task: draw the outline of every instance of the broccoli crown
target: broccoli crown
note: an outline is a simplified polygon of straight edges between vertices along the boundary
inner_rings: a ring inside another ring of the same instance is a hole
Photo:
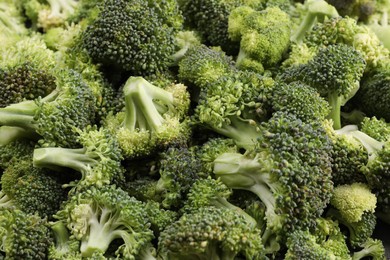
[[[59,221],[63,221],[70,231],[71,235],[81,242],[80,249],[82,257],[91,257],[95,253],[105,253],[114,240],[120,240],[114,255],[128,259],[134,259],[144,248],[149,246],[150,242],[153,237],[153,233],[149,228],[149,220],[144,203],[138,201],[122,190],[111,185],[107,185],[98,188],[94,186],[87,187],[72,194],[59,212],[55,216]]]
[[[327,46],[335,44],[342,43],[353,47],[360,52],[367,64],[366,71],[370,71],[374,68],[383,66],[389,55],[389,51],[383,46],[375,34],[367,27],[363,25],[358,25],[355,19],[348,17],[336,17],[317,24],[308,34],[305,41],[310,46]]]
[[[188,82],[201,88],[208,84],[213,82],[222,76],[231,74],[235,71],[231,57],[227,56],[222,52],[208,47],[204,45],[197,45],[190,48],[184,57],[179,63],[179,68],[178,75],[179,79],[185,82]]]
[[[364,112],[369,116],[376,116],[380,118],[384,118],[386,121],[390,120],[390,112],[386,103],[389,97],[390,81],[390,72],[386,69],[380,69],[371,75],[365,77],[358,92],[357,91],[356,97],[353,102],[358,108]]]
[[[333,194],[331,199],[330,204],[337,209],[345,220],[349,222],[355,222],[360,221],[364,212],[369,212],[373,213],[375,211],[377,200],[376,196],[372,193],[367,185],[362,183],[355,183],[348,185],[341,185],[334,188]]]
[[[157,147],[162,148],[174,143],[183,144],[187,141],[190,130],[187,122],[185,118],[190,104],[189,95],[186,88],[183,84],[172,84],[163,89],[158,87],[141,77],[130,77],[127,81],[123,89],[125,101],[125,110],[114,115],[107,117],[106,123],[106,127],[115,133],[125,158],[141,157],[152,153]]]
[[[43,218],[44,217],[50,218],[60,207],[61,202],[65,199],[65,193],[61,186],[60,182],[49,172],[32,166],[32,161],[28,160],[14,160],[5,170],[1,178],[2,192],[11,199],[12,205],[21,210],[29,214],[34,214],[36,213]]]
[[[56,221],[48,224],[52,232],[54,239],[53,243],[50,246],[48,250],[48,258],[55,260],[67,259],[72,260],[78,260],[82,258],[79,250],[80,246],[80,242],[76,239],[74,237],[70,237],[69,231],[63,221]]]
[[[83,38],[82,43],[93,60],[108,66],[114,66],[120,70],[130,72],[134,75],[149,75],[166,69],[170,62],[170,56],[175,52],[175,44],[174,35],[177,30],[177,22],[182,19],[175,5],[176,1],[172,0],[162,1],[153,1],[139,0],[130,2],[122,0],[109,0],[104,2],[100,11],[96,18],[88,26],[83,34]]]
[[[249,190],[256,194],[266,206],[267,233],[280,234],[301,228],[305,229],[315,226],[315,219],[319,217],[329,200],[333,186],[330,169],[330,145],[322,127],[319,122],[305,123],[290,114],[285,114],[278,112],[268,121],[262,124],[256,148],[243,154],[235,153],[226,153],[219,156],[214,162],[214,172],[229,188]]]
[[[183,0],[178,2],[183,13],[183,16],[186,17],[186,24],[190,27],[200,32],[201,36],[206,40],[206,42],[212,46],[221,46],[223,50],[231,54],[238,52],[238,47],[229,39],[228,30],[228,19],[230,14],[233,9],[243,4],[244,1],[240,0],[231,0],[227,1],[217,0],[213,0],[209,1],[201,0],[189,1]]]
[[[8,167],[12,162],[12,160],[16,159],[22,160],[31,158],[32,155],[35,147],[35,142],[27,139],[19,139],[4,145],[0,145],[0,167],[4,169]],[[0,135],[1,139],[2,138],[4,137]],[[0,128],[1,130],[3,127]]]
[[[282,61],[281,66],[282,72],[290,67],[308,63],[316,54],[319,48],[315,47],[310,47],[305,43],[296,44],[298,43],[292,43],[290,47],[290,50],[286,59]]]
[[[260,63],[261,64],[255,67],[265,67],[265,68],[273,66],[281,60],[283,55],[288,49],[290,42],[290,34],[291,30],[290,25],[290,18],[288,14],[276,7],[269,7],[264,10],[248,12],[248,7],[243,6],[233,10],[231,16],[229,16],[229,26],[234,27],[230,29],[231,37],[240,41],[240,51],[237,60],[237,67],[245,69],[251,69],[251,67],[247,68],[245,65],[247,60]],[[245,9],[242,13],[241,9]]]
[[[195,148],[176,148],[172,147],[165,152],[161,154],[160,167],[159,171],[160,177],[157,183],[156,190],[158,193],[162,193],[163,200],[162,205],[167,208],[172,208],[170,207],[178,208],[182,206],[183,201],[185,201],[188,192],[196,180],[202,175],[203,165],[199,159]]]
[[[337,0],[327,0],[327,2],[334,6],[337,10],[340,15],[352,17],[359,20],[360,21],[366,21],[375,11],[376,7],[376,3],[368,0],[341,0],[343,1]]]
[[[23,259],[34,260],[47,259],[48,248],[52,241],[49,227],[46,220],[41,218],[37,215],[28,214],[18,209],[0,209],[0,236],[2,237],[1,244],[1,249],[6,255],[6,259]]]
[[[357,91],[359,87],[359,82],[363,74],[366,63],[359,52],[352,47],[344,44],[335,44],[319,50],[317,54],[308,63],[290,68],[281,75],[281,79],[288,82],[297,81],[301,81],[316,89],[319,93],[327,99],[331,107],[331,111],[329,116],[334,122],[335,129],[341,128],[340,117],[340,109]]]
[[[303,121],[309,121],[324,120],[330,112],[330,108],[328,102],[323,98],[319,94],[314,88],[312,88],[305,84],[298,82],[293,82],[288,84],[281,82],[277,82],[275,87],[273,89],[271,100],[271,106],[274,111],[281,111],[293,114]]]
[[[83,147],[81,148],[74,148],[50,147],[38,148],[34,150],[33,160],[35,166],[58,170],[65,168],[69,168],[80,172],[82,176],[78,183],[84,185],[91,185],[93,184],[99,186],[112,183],[113,180],[118,178],[123,173],[120,162],[122,158],[121,151],[118,143],[115,137],[106,129],[102,128],[98,129],[95,127],[88,127],[83,131],[78,131],[79,135],[78,139]]]
[[[192,212],[184,214],[181,218],[170,225],[162,232],[159,238],[159,247],[162,253],[170,259],[231,259],[241,255],[249,259],[265,259],[263,245],[261,241],[260,230],[249,226],[245,218],[231,210],[212,207],[202,207]]]
[[[0,101],[0,107],[4,107],[11,104],[20,102],[26,99],[30,100],[46,96],[56,88],[55,80],[56,64],[54,53],[46,47],[45,43],[39,37],[25,37],[19,41],[14,45],[9,46],[1,51],[2,58],[0,58],[0,87],[2,97]]]

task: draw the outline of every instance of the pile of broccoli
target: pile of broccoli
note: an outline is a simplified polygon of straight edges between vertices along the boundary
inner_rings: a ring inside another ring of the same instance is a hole
[[[92,260],[115,259],[138,260],[264,260],[268,259],[307,260],[330,260],[386,259],[384,242],[375,234],[378,226],[390,227],[390,29],[390,0],[228,0],[1,0],[0,8],[0,259],[53,260]]]

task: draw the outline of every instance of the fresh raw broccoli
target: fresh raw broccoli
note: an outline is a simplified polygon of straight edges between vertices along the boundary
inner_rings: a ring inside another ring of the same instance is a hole
[[[107,117],[105,124],[116,135],[124,157],[127,158],[141,157],[153,153],[156,148],[163,148],[173,143],[182,144],[186,143],[190,133],[190,129],[185,119],[190,102],[188,93],[186,87],[182,84],[171,84],[163,89],[156,86],[141,77],[130,77],[126,82],[123,89],[125,101],[125,107],[124,111],[118,113]]]
[[[82,259],[81,253],[79,249],[80,249],[80,241],[74,238],[75,237],[70,237],[69,231],[63,221],[57,221],[55,222],[49,223],[54,239],[53,243],[50,246],[48,250],[48,259],[55,260],[69,259],[70,260],[78,260]]]
[[[276,86],[272,90],[272,95],[270,103],[273,111],[281,111],[293,114],[298,118],[305,122],[308,121],[323,121],[327,116],[330,112],[330,107],[328,102],[322,97],[319,94],[315,89],[303,83],[299,82],[294,82],[287,84],[283,82],[276,82]]]
[[[364,259],[367,257],[371,257],[371,259],[376,260],[382,260],[386,259],[385,250],[385,248],[382,241],[378,239],[374,239],[370,238],[362,245],[363,248],[359,251],[354,253],[352,256],[352,260],[357,260]]]
[[[370,13],[370,15],[365,23],[376,35],[384,46],[385,48],[390,49],[390,39],[388,35],[390,31],[389,21],[390,3],[388,0],[377,0],[370,4],[375,6],[374,10]]]
[[[266,221],[267,225],[263,235],[263,242],[265,246],[272,243],[282,241],[286,238],[286,234],[294,230],[311,228],[315,226],[316,218],[320,216],[329,201],[333,187],[330,168],[330,143],[320,122],[313,122],[307,123],[297,119],[294,115],[278,112],[267,122],[262,123],[258,139],[258,144],[253,150],[247,150],[245,154],[235,153],[225,153],[216,158],[214,162],[214,175],[230,188],[247,190],[256,194],[266,207]]]
[[[375,116],[382,118],[388,121],[390,120],[390,110],[388,109],[387,102],[389,96],[390,84],[390,70],[386,67],[373,71],[362,80],[361,86],[359,90],[353,100],[351,100],[356,107],[370,117]]]
[[[181,210],[184,212],[189,213],[203,207],[207,207],[211,206],[224,209],[228,209],[233,211],[243,216],[246,220],[249,225],[256,227],[258,222],[253,218],[242,209],[228,201],[228,200],[232,193],[232,190],[227,187],[222,181],[218,179],[216,180],[209,177],[208,178],[196,180],[189,192],[184,206]]]
[[[18,138],[18,139],[0,145],[0,167],[5,169],[13,162],[11,161],[17,159],[22,160],[28,160],[32,157],[33,153],[36,143],[30,139],[22,138],[23,139]],[[9,138],[8,136],[4,136],[3,133],[4,127],[0,127],[0,140],[8,140]],[[19,133],[17,133],[17,137],[21,137]],[[6,132],[10,132],[7,129]]]
[[[177,5],[176,0],[160,1],[138,0],[129,2],[124,0],[110,0],[104,2],[99,13],[88,25],[82,36],[82,45],[96,63],[101,63],[106,66],[115,67],[117,70],[129,72],[136,76],[143,75],[149,75],[166,70],[171,62],[171,56],[175,51],[175,34],[181,28],[182,18]]]
[[[28,34],[28,30],[25,26],[25,20],[23,16],[22,11],[20,7],[15,0],[3,0],[0,4],[0,38],[2,42],[2,46],[7,46],[7,42],[11,44],[16,40],[16,41]]]
[[[361,247],[373,234],[376,224],[376,220],[375,211],[377,199],[366,184],[360,183],[354,183],[349,185],[343,185],[335,187],[330,203],[332,207],[327,211],[326,215],[338,221],[342,225],[347,227],[349,233],[348,233],[347,237],[351,247],[355,249]]]
[[[301,11],[300,23],[298,27],[293,29],[291,37],[291,41],[297,43],[301,43],[304,39],[306,34],[314,27],[316,23],[325,21],[327,18],[338,17],[339,15],[335,7],[329,4],[324,0],[309,0],[304,2]]]
[[[47,259],[48,249],[52,242],[50,230],[48,226],[47,220],[42,218],[37,215],[28,214],[18,209],[0,209],[0,237],[2,238],[0,244],[0,251],[4,252],[6,256],[6,259],[46,260]]]
[[[29,100],[16,103],[0,109],[1,118],[0,125],[7,126],[18,126],[28,131],[37,133],[41,136],[43,145],[67,147],[74,147],[79,146],[77,139],[78,134],[75,129],[83,129],[94,122],[96,110],[96,97],[89,86],[85,84],[80,74],[70,70],[61,70],[56,76],[56,89],[46,96],[35,100]]]
[[[186,19],[185,21],[188,27],[196,29],[204,39],[206,44],[213,46],[220,46],[225,51],[230,54],[234,54],[238,52],[239,46],[231,41],[228,34],[228,21],[230,13],[237,7],[241,5],[250,4],[254,7],[262,2],[261,0],[250,1],[236,0],[229,1],[217,0],[197,0],[193,1],[187,0],[179,0],[179,6],[183,13],[183,15]]]
[[[246,69],[255,71],[261,73],[267,68],[271,67],[277,64],[288,49],[290,42],[290,18],[288,14],[276,7],[269,7],[264,10],[257,11],[247,6],[243,6],[233,9],[229,17],[229,35],[232,40],[240,42],[240,50],[236,62],[236,66],[241,69]]]
[[[31,214],[36,214],[44,218],[52,218],[52,215],[59,210],[60,205],[65,198],[65,192],[61,185],[60,181],[48,171],[34,167],[31,158],[25,159],[14,159],[4,171],[1,177],[1,207],[14,207],[21,210],[26,213]]]
[[[376,6],[379,1],[363,0],[326,0],[326,1],[337,9],[338,13],[342,16],[348,16],[356,19],[360,21],[366,21],[373,15],[376,10]]]
[[[196,147],[190,148],[176,148],[172,147],[160,155],[159,164],[160,162],[159,173],[160,177],[156,184],[156,192],[163,198],[162,205],[166,208],[181,208],[187,196],[187,194],[197,179],[201,178],[203,169],[203,165],[197,153]]]
[[[220,51],[210,48],[204,45],[197,46],[190,48],[184,57],[179,63],[179,67],[178,76],[181,81],[187,82],[196,86],[199,88],[203,88],[209,84],[214,82],[219,78],[223,76],[231,74],[235,72],[234,64],[231,58],[224,53]]]
[[[79,131],[78,141],[82,146],[82,148],[45,147],[34,149],[33,162],[36,167],[46,168],[63,171],[64,169],[69,168],[81,173],[81,177],[76,183],[83,185],[92,185],[101,186],[113,183],[114,180],[122,178],[123,171],[120,163],[122,158],[121,151],[118,143],[115,137],[106,129],[102,128],[98,129],[95,127],[88,127],[83,131]]]
[[[292,42],[290,46],[290,50],[286,59],[282,61],[281,66],[281,72],[282,72],[290,67],[308,63],[313,57],[317,54],[318,48],[314,47],[308,47],[307,44],[303,43],[296,43]]]
[[[360,52],[347,45],[341,44],[336,44],[320,49],[313,59],[307,63],[293,67],[287,70],[280,76],[282,81],[289,82],[300,81],[314,88],[327,100],[331,107],[331,111],[328,117],[333,120],[335,129],[341,129],[341,116],[340,118],[341,107],[351,98],[355,95],[360,85],[359,83],[364,71],[366,64]]]
[[[189,213],[185,213],[181,218],[170,225],[160,234],[158,243],[159,249],[159,253],[163,258],[175,260],[178,259],[196,259],[200,260],[213,259],[221,259],[232,260],[239,256],[245,257],[247,259],[265,259],[264,247],[261,241],[260,230],[252,227],[244,217],[232,210],[223,208],[207,207],[201,207]]]
[[[300,260],[298,259],[317,260],[342,259],[347,260],[351,259],[350,252],[346,243],[345,237],[338,226],[337,221],[333,221],[329,219],[318,219],[318,224],[316,229],[312,232],[305,230],[297,230],[288,235],[287,242],[287,252],[285,256],[285,260]]]
[[[269,77],[246,71],[240,71],[231,76],[223,76],[201,89],[197,106],[195,108],[194,120],[198,123],[203,125],[224,136],[234,140],[238,147],[247,149],[253,146],[258,136],[258,123],[262,121],[266,116],[268,109],[264,107],[274,85],[274,80]]]
[[[64,25],[69,17],[71,16],[78,6],[81,1],[75,0],[22,0],[22,4],[25,13],[30,20],[33,26],[38,29],[42,29],[46,31],[54,27],[59,27]]]
[[[365,133],[371,137],[381,142],[384,142],[390,138],[390,124],[386,122],[383,118],[378,119],[378,118],[374,116],[375,117],[364,117],[361,123],[360,127],[360,131],[364,132]]]
[[[58,220],[63,222],[70,231],[71,237],[75,238],[81,242],[80,249],[82,257],[91,257],[95,253],[105,253],[113,242],[120,240],[121,242],[116,245],[115,255],[120,258],[127,259],[134,259],[144,251],[149,250],[153,236],[153,232],[149,229],[150,225],[145,204],[129,196],[122,190],[111,185],[106,185],[98,188],[94,186],[86,187],[70,195],[68,200],[63,207],[55,216]]]
[[[325,21],[322,23],[317,23],[307,35],[304,41],[308,46],[320,48],[322,46],[327,46],[342,43],[351,46],[361,53],[367,65],[364,71],[369,72],[375,68],[379,68],[386,64],[389,57],[389,51],[382,44],[373,31],[366,26],[358,24],[355,19],[348,17],[336,17]]]
[[[0,88],[1,92],[0,107],[4,107],[14,103],[18,103],[24,100],[32,100],[40,97],[44,97],[51,93],[56,87],[56,73],[58,73],[57,64],[54,52],[48,49],[42,39],[36,37],[26,37],[15,43],[17,44],[5,48],[1,48],[0,69]]]
[[[180,60],[184,57],[189,49],[195,46],[197,46],[201,45],[201,40],[199,35],[194,31],[182,31],[178,32],[175,38],[177,48],[176,52],[172,55],[172,59],[174,64],[177,65]]]
[[[348,134],[350,132],[358,129],[357,125],[348,125],[338,130],[333,130],[333,123],[328,120],[324,121],[324,126],[332,143],[332,149],[331,153],[332,161],[332,180],[335,186],[347,184],[351,184],[357,182],[366,183],[367,181],[362,169],[367,164],[369,156],[367,151],[362,143],[354,137]]]

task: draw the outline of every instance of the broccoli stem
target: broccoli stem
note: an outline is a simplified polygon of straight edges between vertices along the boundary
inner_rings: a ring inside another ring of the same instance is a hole
[[[367,151],[369,156],[369,160],[367,161],[371,161],[375,159],[376,155],[376,153],[382,149],[384,144],[384,142],[377,141],[377,140],[364,133],[360,131],[350,131],[349,134],[360,141]]]
[[[70,14],[73,12],[78,3],[77,1],[69,0],[47,0],[48,4],[49,3],[51,10],[50,18],[51,17],[56,17],[65,15]]]
[[[306,32],[308,32],[314,25],[317,19],[316,14],[308,13],[303,20],[296,31],[291,35],[290,40],[297,43],[302,42],[305,36]]]
[[[331,111],[328,116],[328,119],[332,119],[333,121],[333,128],[336,130],[341,128],[341,112],[340,114],[341,108],[341,97],[334,93],[328,95],[328,102],[331,107]]]
[[[0,146],[9,144],[10,143],[16,140],[25,138],[27,139],[38,140],[39,138],[38,134],[35,133],[37,132],[27,130],[23,128],[19,127],[9,126],[1,126],[0,129]]]
[[[9,208],[13,206],[13,203],[11,198],[1,190],[0,191],[0,208]]]
[[[155,132],[158,131],[161,126],[165,121],[161,114],[161,106],[155,104],[154,100],[157,100],[167,106],[167,110],[173,106],[174,99],[172,94],[164,90],[153,85],[141,77],[130,77],[126,83],[124,89],[123,88],[125,99],[125,114],[124,127],[132,132],[137,128],[148,130]]]
[[[64,167],[73,169],[82,173],[86,172],[90,167],[96,165],[97,163],[98,156],[92,153],[87,153],[87,150],[84,148],[75,149],[56,147],[49,147],[47,148],[38,148],[34,150],[33,159],[34,166],[38,167],[42,167],[56,170],[61,169]]]
[[[57,221],[51,225],[51,228],[53,232],[55,240],[56,248],[57,251],[62,252],[65,254],[69,251],[69,247],[67,243],[68,243],[69,239],[69,233],[65,225],[62,221]]]

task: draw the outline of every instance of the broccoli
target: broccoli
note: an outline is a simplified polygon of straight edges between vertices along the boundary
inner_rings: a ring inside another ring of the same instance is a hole
[[[175,0],[159,1],[138,0],[130,2],[122,0],[110,0],[103,3],[100,11],[93,20],[89,23],[82,36],[82,45],[96,63],[101,63],[106,66],[111,66],[120,71],[131,72],[134,76],[149,75],[166,70],[171,62],[170,57],[175,53],[175,34],[181,28],[182,18],[180,14]]]
[[[3,195],[1,199],[3,201],[8,201],[4,204],[0,205],[0,207],[15,207],[29,214],[36,214],[43,218],[45,217],[49,219],[52,218],[52,215],[59,210],[61,202],[66,199],[65,192],[61,186],[60,181],[49,171],[33,167],[31,157],[28,159],[14,159],[8,167],[4,171],[1,177],[1,192]]]
[[[267,122],[261,123],[261,130],[259,134],[258,143],[253,150],[247,150],[245,154],[235,153],[225,153],[216,158],[214,162],[214,175],[230,188],[248,190],[256,194],[266,207],[266,221],[267,225],[263,235],[263,241],[266,247],[275,241],[279,242],[286,238],[285,234],[297,229],[307,229],[315,226],[315,219],[320,216],[329,201],[333,187],[330,168],[330,145],[321,124],[317,122],[305,123],[298,119],[294,115],[278,112]]]
[[[260,230],[249,225],[245,218],[231,210],[223,208],[207,207],[202,207],[189,213],[184,214],[181,218],[170,225],[163,231],[159,237],[158,245],[160,250],[159,254],[168,259],[221,259],[232,260],[241,255],[247,259],[265,259],[264,250],[260,235]]]
[[[17,2],[13,0],[5,0],[0,3],[0,38],[2,42],[2,46],[11,46],[13,45],[8,45],[20,39],[28,34],[28,30],[25,26],[24,22],[25,22],[21,9]]]
[[[120,162],[122,158],[121,151],[118,143],[115,137],[106,129],[102,128],[98,129],[95,127],[88,127],[83,131],[78,131],[79,135],[78,140],[84,147],[80,148],[46,147],[34,149],[33,162],[36,167],[47,168],[62,171],[67,168],[75,170],[81,174],[81,178],[76,183],[83,185],[94,185],[101,186],[113,183],[114,180],[122,178],[123,171]]]
[[[22,160],[20,161],[28,160],[32,157],[33,153],[36,143],[30,139],[24,138],[18,138],[17,140],[13,140],[9,142],[0,145],[0,167],[5,169],[11,164],[13,160]],[[9,140],[9,136],[4,136],[3,133],[4,127],[0,127],[0,140]],[[16,134],[20,137],[19,133]],[[10,130],[5,130],[8,132]]]
[[[364,0],[327,0],[327,2],[335,7],[340,15],[343,16],[348,16],[356,19],[359,21],[367,21],[376,10],[376,5],[377,5],[376,1]]]
[[[54,27],[59,27],[64,25],[68,19],[77,8],[79,3],[83,1],[73,0],[42,0],[44,1],[36,0],[22,0],[22,5],[27,16],[30,20],[33,26],[36,28],[42,29],[46,31]]]
[[[157,148],[163,148],[174,143],[185,143],[189,137],[190,130],[188,124],[185,119],[189,105],[189,95],[186,88],[183,84],[171,84],[163,89],[156,86],[141,77],[131,77],[127,80],[123,89],[125,101],[125,107],[124,111],[118,113],[107,117],[105,124],[116,136],[125,158],[141,157],[151,154]]]
[[[261,11],[256,11],[246,6],[242,6],[233,10],[229,17],[229,35],[233,41],[240,41],[240,50],[236,62],[236,66],[241,69],[247,69],[262,73],[264,69],[275,65],[281,60],[283,55],[288,49],[290,42],[290,19],[288,15],[277,7],[269,7]]]
[[[331,107],[331,111],[328,117],[333,120],[335,129],[341,129],[341,123],[340,112],[342,106],[355,95],[359,88],[359,83],[365,69],[366,63],[359,52],[350,46],[343,44],[336,44],[320,49],[313,59],[308,62],[308,63],[292,67],[285,71],[280,77],[282,81],[289,82],[300,81],[314,88],[319,92],[321,96],[325,97]]]
[[[342,225],[347,227],[349,232],[348,236],[347,236],[351,246],[356,249],[363,245],[373,234],[376,223],[375,211],[377,199],[366,184],[358,183],[354,183],[349,185],[343,185],[335,187],[330,203],[332,207],[327,211],[326,215],[338,221]]]
[[[0,238],[1,236],[0,251],[5,253],[7,259],[43,260],[47,259],[48,249],[52,242],[50,230],[46,220],[36,215],[29,214],[17,209],[0,209]]]
[[[32,100],[40,97],[44,97],[51,93],[56,87],[57,63],[54,52],[48,49],[43,41],[37,37],[25,37],[13,45],[1,50],[0,67],[0,86],[1,92],[0,107],[5,107],[14,103],[18,103],[24,100]]]
[[[69,147],[74,147],[78,146],[76,129],[83,129],[94,122],[96,110],[96,97],[90,88],[84,82],[81,75],[72,70],[61,70],[56,76],[56,89],[46,96],[35,100],[28,100],[13,104],[0,109],[1,118],[0,125],[7,126],[17,126],[29,131],[35,132],[41,136],[43,145]]]
[[[378,0],[372,3],[371,4],[371,5],[375,5],[374,8],[371,8],[367,21],[365,21],[365,23],[376,35],[384,46],[385,48],[390,49],[390,38],[387,36],[390,31],[389,20],[389,11],[390,4],[388,0]]]
[[[390,125],[382,118],[378,119],[378,118],[374,116],[372,117],[364,117],[362,121],[360,126],[360,130],[373,138],[381,142],[383,142],[390,138]]]
[[[366,62],[365,72],[369,72],[377,68],[385,66],[389,57],[389,51],[382,44],[374,32],[366,26],[362,25],[358,25],[355,19],[348,17],[336,17],[327,20],[322,23],[317,23],[307,35],[304,41],[309,47],[315,47],[319,48],[323,46],[327,46],[337,44],[345,44],[354,48],[359,52],[360,52]]]
[[[104,254],[114,240],[120,239],[122,241],[117,246],[115,253],[116,257],[122,257],[126,259],[133,259],[142,252],[149,249],[153,237],[153,233],[149,228],[149,218],[144,204],[129,196],[122,190],[111,185],[106,185],[99,188],[94,186],[86,187],[70,195],[68,200],[60,211],[54,216],[58,221],[62,221],[70,231],[71,236],[80,241],[80,251],[82,257],[91,257],[95,252]]]
[[[288,235],[287,242],[287,252],[285,256],[286,260],[296,260],[300,259],[315,260],[340,259],[344,259],[346,260],[351,259],[350,252],[346,243],[345,237],[338,226],[337,221],[333,221],[329,219],[318,218],[317,220],[318,224],[316,229],[312,231],[304,230],[297,230]]]
[[[64,222],[60,221],[54,221],[56,222],[49,223],[54,239],[53,243],[50,246],[48,250],[48,258],[54,260],[60,260],[64,259],[77,260],[82,259],[80,250],[79,252],[80,245],[80,241],[79,241],[73,237],[71,238],[68,230]]]
[[[386,256],[385,255],[385,248],[381,240],[369,238],[362,246],[363,248],[359,251],[354,253],[352,257],[352,260],[358,260],[363,259],[366,257],[370,257],[374,260],[384,260]]]

